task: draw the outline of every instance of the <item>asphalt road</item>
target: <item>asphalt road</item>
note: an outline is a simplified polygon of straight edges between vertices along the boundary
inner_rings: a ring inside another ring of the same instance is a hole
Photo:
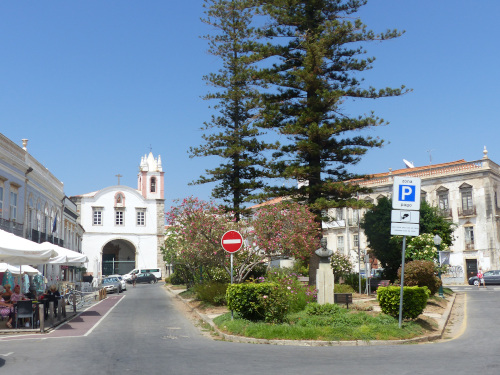
[[[500,359],[497,352],[500,347],[499,330],[500,292],[484,290],[467,292],[465,331],[459,338],[450,341],[415,345],[398,345],[343,347],[309,347],[245,344],[215,341],[205,336],[181,313],[175,308],[174,303],[160,283],[129,288],[99,323],[84,334],[70,337],[52,337],[48,335],[13,341],[0,340],[0,374],[72,374],[76,375],[149,374],[229,374],[233,375],[266,374],[308,375],[323,374],[466,374],[472,373],[495,374],[500,373]]]

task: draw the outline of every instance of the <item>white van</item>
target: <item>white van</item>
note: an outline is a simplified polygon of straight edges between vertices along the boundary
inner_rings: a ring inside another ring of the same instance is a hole
[[[157,280],[161,280],[162,278],[162,273],[160,268],[137,268],[139,269],[134,269],[128,273],[122,276],[125,280],[129,280],[133,274],[146,273],[150,273],[154,275],[157,279]]]

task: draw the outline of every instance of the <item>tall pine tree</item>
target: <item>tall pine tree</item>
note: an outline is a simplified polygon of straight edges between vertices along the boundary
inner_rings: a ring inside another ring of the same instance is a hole
[[[384,120],[376,117],[373,113],[354,117],[343,109],[347,101],[357,99],[373,99],[403,95],[407,90],[403,87],[378,89],[371,87],[364,88],[360,73],[372,68],[373,58],[361,56],[367,54],[362,44],[366,42],[394,39],[402,34],[395,29],[378,34],[371,31],[354,14],[367,2],[363,0],[261,0],[262,12],[271,19],[264,31],[271,42],[259,51],[269,64],[260,77],[270,87],[264,96],[265,109],[260,125],[265,128],[274,128],[279,134],[287,136],[288,140],[275,155],[274,169],[283,177],[304,182],[295,187],[275,186],[270,195],[294,196],[298,199],[305,200],[319,219],[321,211],[333,207],[356,205],[355,194],[363,189],[357,185],[344,182],[359,177],[349,172],[347,166],[357,164],[368,149],[381,147],[383,142],[356,131],[384,124]]]
[[[218,72],[209,74],[203,78],[216,89],[203,98],[215,101],[214,109],[218,112],[209,122],[204,123],[204,144],[199,147],[190,149],[191,157],[217,156],[223,160],[217,168],[206,170],[206,174],[193,184],[220,182],[212,191],[213,197],[224,201],[227,210],[234,211],[236,220],[240,220],[240,215],[246,212],[244,203],[253,200],[254,194],[265,187],[265,179],[271,176],[266,164],[265,151],[269,149],[276,149],[277,145],[269,144],[261,140],[262,131],[254,126],[258,102],[258,91],[255,86],[256,72],[255,64],[261,57],[255,52],[258,38],[252,23],[257,2],[253,0],[205,0],[206,18],[201,20],[215,29],[214,33],[205,37],[209,42],[209,53],[222,59],[222,67]]]

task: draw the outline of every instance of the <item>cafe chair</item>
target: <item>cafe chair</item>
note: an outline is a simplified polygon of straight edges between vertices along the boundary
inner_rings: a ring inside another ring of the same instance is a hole
[[[19,319],[30,318],[31,327],[34,327],[34,315],[32,305],[32,301],[28,300],[24,300],[22,301],[18,301],[16,304],[17,313],[16,314],[16,326],[18,323]]]

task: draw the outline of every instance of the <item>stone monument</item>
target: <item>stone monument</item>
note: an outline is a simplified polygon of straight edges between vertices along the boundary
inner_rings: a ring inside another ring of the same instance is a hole
[[[316,272],[316,280],[317,298],[317,302],[322,305],[327,303],[334,304],[334,278],[333,271],[330,264],[330,257],[333,253],[333,251],[327,249],[327,240],[324,236],[320,241],[321,247],[314,252],[319,258],[319,267]]]

